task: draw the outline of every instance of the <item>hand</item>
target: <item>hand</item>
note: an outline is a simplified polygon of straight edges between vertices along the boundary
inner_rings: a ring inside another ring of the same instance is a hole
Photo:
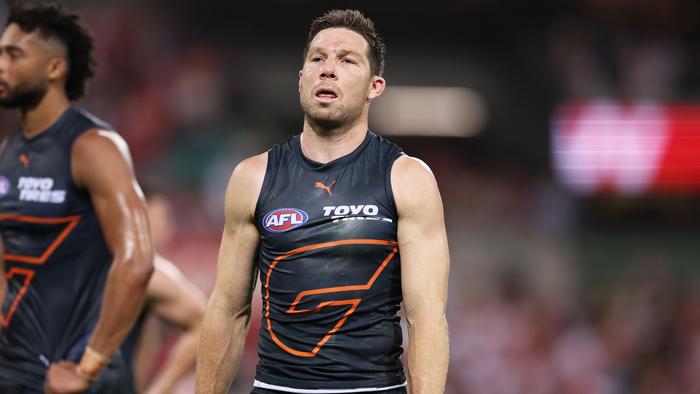
[[[85,378],[78,374],[76,370],[77,364],[66,360],[51,364],[48,370],[44,386],[44,391],[48,394],[65,394],[80,393],[85,391],[89,388],[90,382]]]

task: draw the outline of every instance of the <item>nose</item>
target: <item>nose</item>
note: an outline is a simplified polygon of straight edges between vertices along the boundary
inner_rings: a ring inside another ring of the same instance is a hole
[[[323,79],[337,79],[337,76],[335,72],[335,61],[331,59],[327,59],[324,63],[323,61],[323,66],[321,70],[320,78]]]

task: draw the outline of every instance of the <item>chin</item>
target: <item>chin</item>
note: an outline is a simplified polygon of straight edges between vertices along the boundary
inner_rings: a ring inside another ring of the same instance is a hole
[[[315,124],[326,130],[333,130],[338,128],[344,125],[345,123],[344,119],[340,119],[331,117],[310,117],[310,120]]]
[[[337,108],[321,108],[317,107],[315,108],[305,108],[304,112],[306,117],[311,121],[316,124],[322,125],[331,124],[342,124],[345,118]]]

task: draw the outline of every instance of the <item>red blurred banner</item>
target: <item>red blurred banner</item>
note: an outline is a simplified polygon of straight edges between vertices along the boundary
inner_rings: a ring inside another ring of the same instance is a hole
[[[620,103],[599,101],[574,103],[562,106],[555,112],[552,123],[552,155],[554,170],[561,182],[573,191],[582,194],[591,194],[603,192],[614,192],[627,195],[641,195],[647,193],[695,194],[700,192],[700,105],[666,105],[643,103]]]

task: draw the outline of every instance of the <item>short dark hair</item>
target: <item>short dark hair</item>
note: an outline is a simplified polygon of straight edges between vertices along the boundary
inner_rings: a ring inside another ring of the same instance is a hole
[[[9,3],[10,11],[6,25],[15,24],[26,33],[30,33],[38,29],[42,37],[56,39],[64,45],[67,51],[68,71],[65,86],[66,93],[69,99],[73,101],[82,97],[85,93],[87,82],[94,74],[95,62],[93,58],[93,37],[86,27],[82,24],[78,15],[67,11],[59,5],[53,4],[39,4],[31,6],[20,5],[16,0]]]
[[[363,15],[360,11],[351,9],[339,10],[335,9],[327,12],[313,21],[310,28],[303,54],[303,58],[306,59],[310,44],[316,35],[321,31],[330,28],[345,28],[362,35],[369,45],[368,55],[371,67],[374,75],[381,76],[384,72],[386,48],[383,40],[378,34],[375,29],[373,21]]]

